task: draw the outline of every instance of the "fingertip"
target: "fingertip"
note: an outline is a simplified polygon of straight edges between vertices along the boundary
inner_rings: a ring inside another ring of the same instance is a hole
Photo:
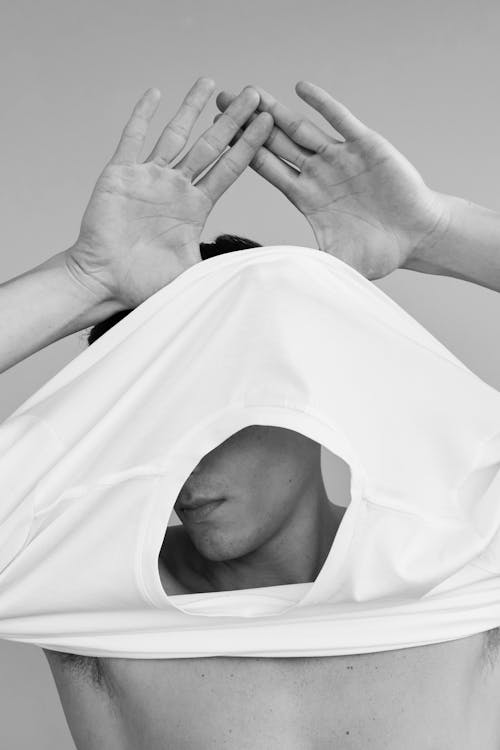
[[[236,98],[236,94],[224,90],[219,92],[216,98],[216,104],[219,108],[224,109]]]
[[[265,125],[269,127],[273,127],[274,125],[274,119],[270,113],[268,112],[260,112],[257,117],[257,119]]]
[[[242,93],[244,92],[253,96],[257,102],[260,101],[260,94],[256,87],[252,85],[246,85],[242,91]]]
[[[295,90],[300,96],[300,91],[309,88],[314,85],[310,82],[305,80],[299,80],[295,85]]]
[[[161,91],[156,87],[151,87],[153,88],[149,88],[145,93],[144,96],[152,99],[153,100],[158,99],[158,101],[161,97]]]
[[[200,86],[204,88],[209,91],[213,91],[215,87],[215,80],[210,77],[206,76],[201,76],[196,80],[196,85]]]
[[[260,85],[254,85],[255,89],[259,95],[260,101],[261,106],[268,108],[273,106],[276,102],[276,98]]]

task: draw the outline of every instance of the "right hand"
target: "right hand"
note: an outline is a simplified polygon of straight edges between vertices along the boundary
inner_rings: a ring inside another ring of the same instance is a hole
[[[149,89],[138,102],[124,130],[115,153],[99,177],[82,220],[79,238],[65,253],[66,267],[71,276],[100,302],[114,302],[117,309],[133,308],[201,259],[199,247],[201,233],[207,218],[217,200],[245,169],[271,131],[274,120],[268,113],[260,114],[237,143],[221,156],[240,128],[259,105],[259,95],[254,88],[246,86],[227,109],[226,115],[206,130],[174,167],[170,164],[185,146],[193,127],[211,95],[215,84],[211,79],[201,77],[190,89],[173,119],[167,124],[149,157],[142,163],[139,156],[161,95],[157,89]],[[198,181],[193,181],[217,159],[217,163]]]

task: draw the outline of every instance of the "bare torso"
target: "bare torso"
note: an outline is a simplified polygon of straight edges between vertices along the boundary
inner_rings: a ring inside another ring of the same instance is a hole
[[[363,655],[305,658],[257,658],[219,657],[171,660],[98,659],[98,676],[92,663],[82,664],[80,668],[56,653],[46,652],[77,747],[81,750],[242,750],[381,750],[497,750],[500,746],[500,670],[485,658],[486,634],[482,633],[445,643]]]
[[[217,657],[182,659],[138,659],[76,657],[45,651],[78,750],[323,750],[449,750],[500,750],[500,660],[497,656],[499,628],[449,642],[383,652],[345,656],[302,658]],[[168,593],[186,593],[186,588],[164,570],[162,578]]]

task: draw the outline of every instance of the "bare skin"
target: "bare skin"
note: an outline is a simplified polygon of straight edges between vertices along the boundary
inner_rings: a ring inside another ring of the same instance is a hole
[[[365,750],[469,750],[476,747],[486,750],[498,749],[500,738],[499,702],[500,690],[500,669],[485,666],[485,634],[481,633],[446,643],[360,655],[306,658],[255,658],[221,657],[173,660],[98,659],[102,680],[97,685],[93,679],[94,665],[87,663],[79,667],[53,652],[46,653],[73,736],[79,750],[145,750],[222,748],[229,750]]]
[[[402,155],[320,88],[305,82],[296,85],[299,96],[323,115],[337,133],[326,132],[284,108],[269,94],[255,86],[237,99],[223,92],[217,100],[225,114],[191,154],[172,168],[169,162],[182,148],[212,85],[203,78],[172,127],[168,127],[150,158],[141,164],[139,155],[158,96],[154,91],[147,95],[126,128],[118,150],[91,198],[77,242],[67,251],[0,287],[0,318],[11,322],[0,334],[0,370],[4,370],[57,339],[102,320],[113,312],[138,304],[199,259],[198,238],[210,207],[248,164],[283,192],[310,223],[321,251],[334,254],[373,280],[400,268],[451,276],[500,291],[500,216],[491,210],[431,190]],[[46,650],[66,715],[79,750],[144,750],[225,748],[229,750],[323,750],[337,748],[400,750],[494,750],[500,743],[499,715],[500,675],[488,633],[479,633],[463,639],[419,647],[361,655],[294,659],[217,658],[152,660],[72,658]],[[187,565],[174,567],[166,552],[160,563],[166,592],[184,594],[208,586],[266,584],[251,566],[223,565],[223,576],[212,554],[210,575],[200,578],[196,554]],[[314,576],[325,557],[317,548],[315,558],[301,559],[299,569],[287,568],[287,559],[273,574],[288,578]],[[342,511],[334,508],[327,535],[318,534],[319,524],[294,526],[322,545],[334,542]],[[193,181],[226,146],[234,143],[206,181]],[[172,547],[182,553],[196,537],[181,537],[177,531]],[[147,216],[140,212],[148,200],[154,211]],[[179,209],[192,211],[179,222]],[[238,129],[245,138],[237,151]]]

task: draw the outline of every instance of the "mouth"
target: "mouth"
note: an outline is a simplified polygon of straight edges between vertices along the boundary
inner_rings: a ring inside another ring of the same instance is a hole
[[[177,510],[181,520],[196,523],[201,522],[208,518],[217,508],[225,502],[225,498],[209,499],[198,498],[195,502],[188,505],[179,506]]]
[[[189,501],[184,501],[177,506],[181,509],[193,509],[201,507],[209,503],[221,501],[227,499],[221,496],[213,497],[204,496],[196,497]]]

